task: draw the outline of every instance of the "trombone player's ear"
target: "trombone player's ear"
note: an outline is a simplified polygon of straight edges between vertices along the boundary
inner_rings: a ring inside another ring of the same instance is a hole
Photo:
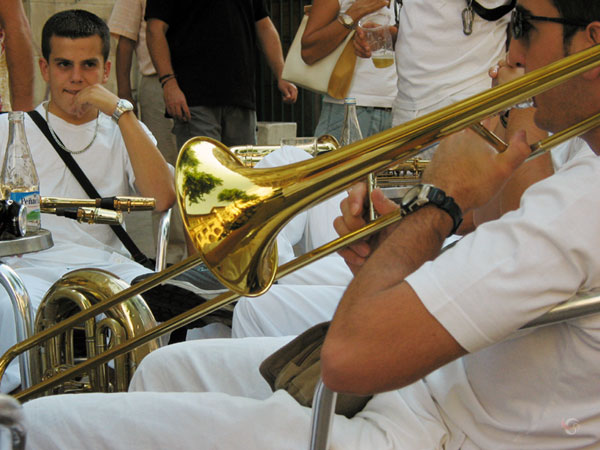
[[[592,46],[600,44],[600,22],[594,21],[587,25],[584,34],[584,42],[586,42],[577,48],[574,44],[572,47],[572,53],[583,50]],[[600,78],[600,67],[596,67],[586,72],[582,75],[584,79],[591,81]]]

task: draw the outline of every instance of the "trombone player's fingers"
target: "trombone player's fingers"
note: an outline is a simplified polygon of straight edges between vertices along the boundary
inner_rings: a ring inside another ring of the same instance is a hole
[[[524,73],[524,68],[511,65],[506,59],[502,59],[494,66],[489,69],[488,74],[492,80],[492,87],[511,81],[523,75]]]
[[[343,200],[340,205],[342,216],[337,217],[334,222],[334,227],[340,236],[344,236],[363,227],[366,223],[364,216],[366,212],[365,204],[367,197],[367,188],[365,183],[359,183],[352,188],[348,193],[348,197]],[[361,267],[377,245],[380,240],[379,238],[371,238],[368,240],[361,240],[347,247],[339,252],[354,274]],[[378,214],[384,215],[398,208],[398,205],[386,198],[381,190],[377,189],[372,192],[372,199],[374,207]],[[383,238],[388,233],[380,233],[380,238]]]
[[[348,195],[340,204],[340,210],[342,215],[337,217],[334,221],[334,227],[339,236],[344,236],[355,230],[363,227],[366,223],[363,216],[365,212],[365,202],[367,198],[367,188],[365,183],[358,183],[348,191]],[[350,269],[354,274],[363,264],[371,251],[370,246],[367,242],[363,240],[355,243],[339,251],[340,256],[342,256]]]

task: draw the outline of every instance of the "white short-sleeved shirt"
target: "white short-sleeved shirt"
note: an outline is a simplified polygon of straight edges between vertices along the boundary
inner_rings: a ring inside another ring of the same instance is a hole
[[[38,260],[71,265],[78,262],[105,261],[113,252],[129,255],[108,225],[97,225],[81,224],[73,220],[49,214],[42,214],[42,227],[51,231],[54,243],[53,247],[42,252],[25,255],[7,260],[11,266],[17,267],[25,260]],[[73,155],[74,159],[86,174],[101,196],[130,195],[135,193],[135,177],[131,164],[119,127],[110,117],[100,113],[98,133],[91,147],[83,153]],[[77,198],[87,199],[89,197],[31,118],[25,114],[25,129],[29,145],[40,181],[40,192],[42,196]],[[67,148],[74,150],[78,150],[86,146],[93,137],[96,124],[96,120],[80,125],[73,125],[50,113],[49,117],[52,127]],[[0,150],[3,159],[8,133],[8,114],[0,116]],[[45,108],[41,105],[35,109],[45,118]],[[142,125],[150,137],[150,132]],[[85,251],[77,250],[85,247]]]
[[[483,448],[571,448],[600,443],[600,319],[598,315],[514,334],[523,325],[580,291],[600,287],[600,160],[586,146],[570,152],[571,156],[554,175],[530,187],[523,195],[520,208],[495,221],[484,224],[435,260],[426,264],[406,279],[425,306],[470,354],[430,374],[425,381],[450,429],[460,430],[471,444]],[[575,141],[572,146],[581,145],[582,141]],[[575,423],[579,432],[572,433]]]
[[[400,16],[399,31],[395,49],[395,53],[398,76],[398,85],[397,96],[393,105],[394,109],[415,111],[422,110],[450,99],[452,102],[492,87],[487,71],[505,55],[506,33],[510,13],[496,21],[486,21],[474,13],[472,34],[466,36],[463,31],[462,12],[466,6],[465,0],[404,0]],[[506,4],[507,0],[478,0],[482,6],[489,9]]]

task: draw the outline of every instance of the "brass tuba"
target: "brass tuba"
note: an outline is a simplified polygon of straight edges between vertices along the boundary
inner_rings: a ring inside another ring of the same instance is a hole
[[[107,310],[102,317],[90,318],[79,326],[71,328],[36,347],[41,363],[42,380],[53,376],[79,363],[120,344],[157,325],[152,313],[141,296],[137,295]],[[34,325],[34,333],[39,333],[70,317],[76,313],[87,309],[113,296],[129,287],[127,283],[108,272],[98,269],[82,269],[70,272],[61,277],[47,292],[38,308]],[[144,356],[160,346],[158,338],[138,347],[133,351],[115,358],[113,368],[106,364],[100,365],[75,379],[67,381],[51,393],[100,392],[126,391],[134,371]]]
[[[349,187],[355,182],[394,164],[412,157],[431,144],[453,133],[468,127],[474,127],[501,151],[505,144],[488,135],[478,124],[481,120],[553,87],[600,64],[600,46],[596,46],[526,75],[518,79],[361,141],[302,163],[271,169],[248,169],[231,151],[215,140],[207,138],[193,138],[185,144],[178,158],[176,178],[178,201],[184,215],[184,222],[191,239],[200,253],[166,269],[96,305],[12,347],[0,358],[0,377],[10,361],[20,354],[131,297],[141,293],[199,264],[202,260],[221,281],[232,289],[135,337],[17,395],[21,399],[29,398],[85,371],[91,366],[104,363],[140,345],[187,324],[230,303],[241,295],[258,295],[264,292],[276,278],[281,277],[399,220],[401,215],[397,212],[380,217],[363,228],[312,251],[278,268],[275,241],[277,233],[297,213],[328,197]],[[574,136],[600,126],[600,112],[580,124],[575,125],[532,146],[533,153],[544,151]]]
[[[133,337],[140,332],[156,326],[156,321],[141,296],[135,296],[110,309],[101,317],[91,318],[79,327],[75,327],[35,348],[26,356],[20,357],[22,384],[23,389],[62,371],[101,352]],[[106,299],[127,288],[128,284],[109,273],[98,269],[80,270],[65,274],[50,289],[40,303],[35,320],[30,319],[29,297],[17,274],[3,266],[3,286],[13,302],[13,308],[18,329],[17,340],[22,340],[46,329],[65,319]],[[59,215],[90,223],[120,224],[122,218],[121,211],[154,210],[155,199],[151,198],[131,197],[110,197],[102,199],[77,199],[41,197],[41,213]],[[130,353],[117,358],[111,366],[104,365],[62,385],[52,392],[109,392],[126,390],[134,370],[145,355],[158,347],[158,339],[142,346]],[[44,232],[10,241],[11,248],[7,249],[5,241],[2,248],[6,255],[41,250],[51,246],[50,233]]]

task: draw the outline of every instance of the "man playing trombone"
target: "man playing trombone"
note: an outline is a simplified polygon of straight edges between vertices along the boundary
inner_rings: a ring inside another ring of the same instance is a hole
[[[423,180],[439,191],[424,206],[409,202],[402,206],[413,210],[398,224],[368,243],[357,244],[343,254],[356,275],[339,305],[321,354],[323,379],[332,390],[375,395],[352,419],[334,416],[332,447],[345,449],[488,448],[591,448],[600,444],[600,389],[599,378],[600,318],[594,316],[517,334],[519,328],[579,291],[600,286],[599,222],[600,158],[572,158],[555,174],[526,190],[519,209],[481,227],[440,256],[441,242],[458,226],[462,215],[490,200],[530,152],[523,133],[516,133],[504,154],[470,145],[463,134],[453,138],[455,145],[437,153]],[[188,342],[160,349],[146,357],[132,382],[132,390],[153,392],[46,397],[25,404],[30,448],[168,448],[307,448],[310,410],[297,404],[284,390],[273,394],[256,369],[263,359],[286,341],[286,337]],[[600,3],[583,0],[521,0],[510,24],[513,36],[509,61],[529,71],[597,44],[600,29]],[[596,68],[536,97],[536,124],[554,132],[600,111],[600,69]],[[341,234],[361,226],[364,191],[359,186],[342,205],[343,216],[335,224]],[[600,154],[600,128],[583,136],[590,148]],[[376,191],[372,198],[380,213],[395,208]],[[132,425],[141,432],[131,435]]]

